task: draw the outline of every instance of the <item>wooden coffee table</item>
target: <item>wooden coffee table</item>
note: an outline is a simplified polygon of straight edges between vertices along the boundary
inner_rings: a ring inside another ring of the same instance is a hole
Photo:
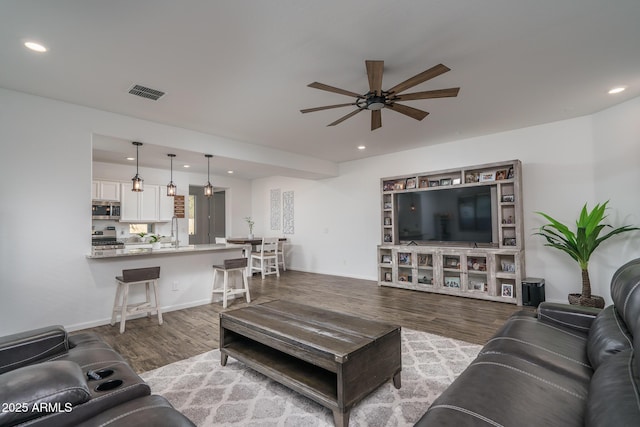
[[[220,313],[220,339],[221,365],[225,366],[229,355],[253,369],[332,410],[336,427],[348,427],[350,410],[359,401],[391,378],[396,389],[401,387],[401,327],[359,318],[354,316],[281,300],[269,302]]]

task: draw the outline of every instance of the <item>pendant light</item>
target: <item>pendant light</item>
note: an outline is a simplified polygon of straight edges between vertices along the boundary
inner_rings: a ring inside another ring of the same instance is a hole
[[[141,142],[132,142],[132,144],[136,146],[136,175],[133,177],[132,182],[132,191],[138,192],[142,192],[143,190],[143,184],[144,180],[140,177],[138,173],[139,163],[138,161],[139,157],[138,152],[139,154],[139,147],[143,145]]]
[[[210,182],[210,168],[209,170],[210,164],[210,158],[214,156],[208,154],[204,154],[207,159],[208,164],[208,168],[207,179],[208,177],[207,183],[204,187],[204,195],[207,197],[211,197],[213,194],[213,187]]]
[[[172,179],[172,166],[173,158],[177,156],[174,154],[167,154],[168,158],[169,156],[171,160],[171,168],[170,166],[171,174],[171,178],[170,182],[167,186],[167,196],[175,196],[176,194],[177,188]]]

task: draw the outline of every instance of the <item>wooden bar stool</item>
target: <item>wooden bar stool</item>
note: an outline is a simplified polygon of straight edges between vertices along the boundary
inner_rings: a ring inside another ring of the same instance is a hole
[[[112,314],[111,325],[115,325],[118,312],[120,315],[120,333],[124,333],[127,316],[141,312],[146,313],[149,317],[155,312],[157,312],[159,325],[162,325],[163,321],[158,294],[158,281],[160,274],[160,267],[139,268],[123,270],[122,275],[115,278],[118,285]],[[134,304],[128,304],[129,292],[129,285],[145,284],[146,296],[145,302]],[[152,303],[150,292],[150,285],[153,286],[155,304]]]
[[[212,295],[218,293],[222,293],[223,303],[223,308],[227,308],[227,298],[230,296],[245,294],[247,303],[250,303],[250,294],[248,284],[246,269],[248,262],[247,258],[224,259],[223,265],[213,265],[214,271],[214,275]],[[242,278],[242,288],[231,288],[229,285],[230,273],[240,274]],[[223,279],[222,288],[216,285],[219,280],[219,275],[223,275]]]

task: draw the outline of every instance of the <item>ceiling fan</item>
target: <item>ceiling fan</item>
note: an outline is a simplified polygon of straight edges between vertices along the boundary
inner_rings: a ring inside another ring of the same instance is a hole
[[[310,87],[357,98],[355,102],[318,107],[300,110],[302,113],[306,113],[355,105],[356,109],[327,126],[334,126],[364,110],[371,110],[371,131],[376,130],[382,126],[381,109],[386,108],[420,121],[426,117],[429,113],[425,111],[397,103],[399,101],[405,101],[449,97],[457,97],[460,87],[411,93],[407,94],[400,94],[406,90],[451,70],[443,64],[439,64],[412,77],[386,91],[382,91],[382,82],[384,61],[366,60],[365,62],[369,84],[369,92],[361,94],[345,90],[317,82],[312,83],[307,86]]]

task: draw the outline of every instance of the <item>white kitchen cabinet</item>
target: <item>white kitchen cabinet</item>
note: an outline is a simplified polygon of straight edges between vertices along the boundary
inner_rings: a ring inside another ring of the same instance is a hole
[[[92,199],[97,200],[120,201],[120,194],[121,185],[119,182],[111,181],[94,180],[92,183]]]
[[[171,221],[174,214],[174,197],[166,195],[166,187],[160,185],[159,190],[159,221],[163,222],[166,221]]]
[[[120,222],[154,222],[165,221],[160,216],[160,186],[150,185],[144,185],[144,192],[135,192],[131,191],[132,183],[123,183],[121,186],[121,217]]]

